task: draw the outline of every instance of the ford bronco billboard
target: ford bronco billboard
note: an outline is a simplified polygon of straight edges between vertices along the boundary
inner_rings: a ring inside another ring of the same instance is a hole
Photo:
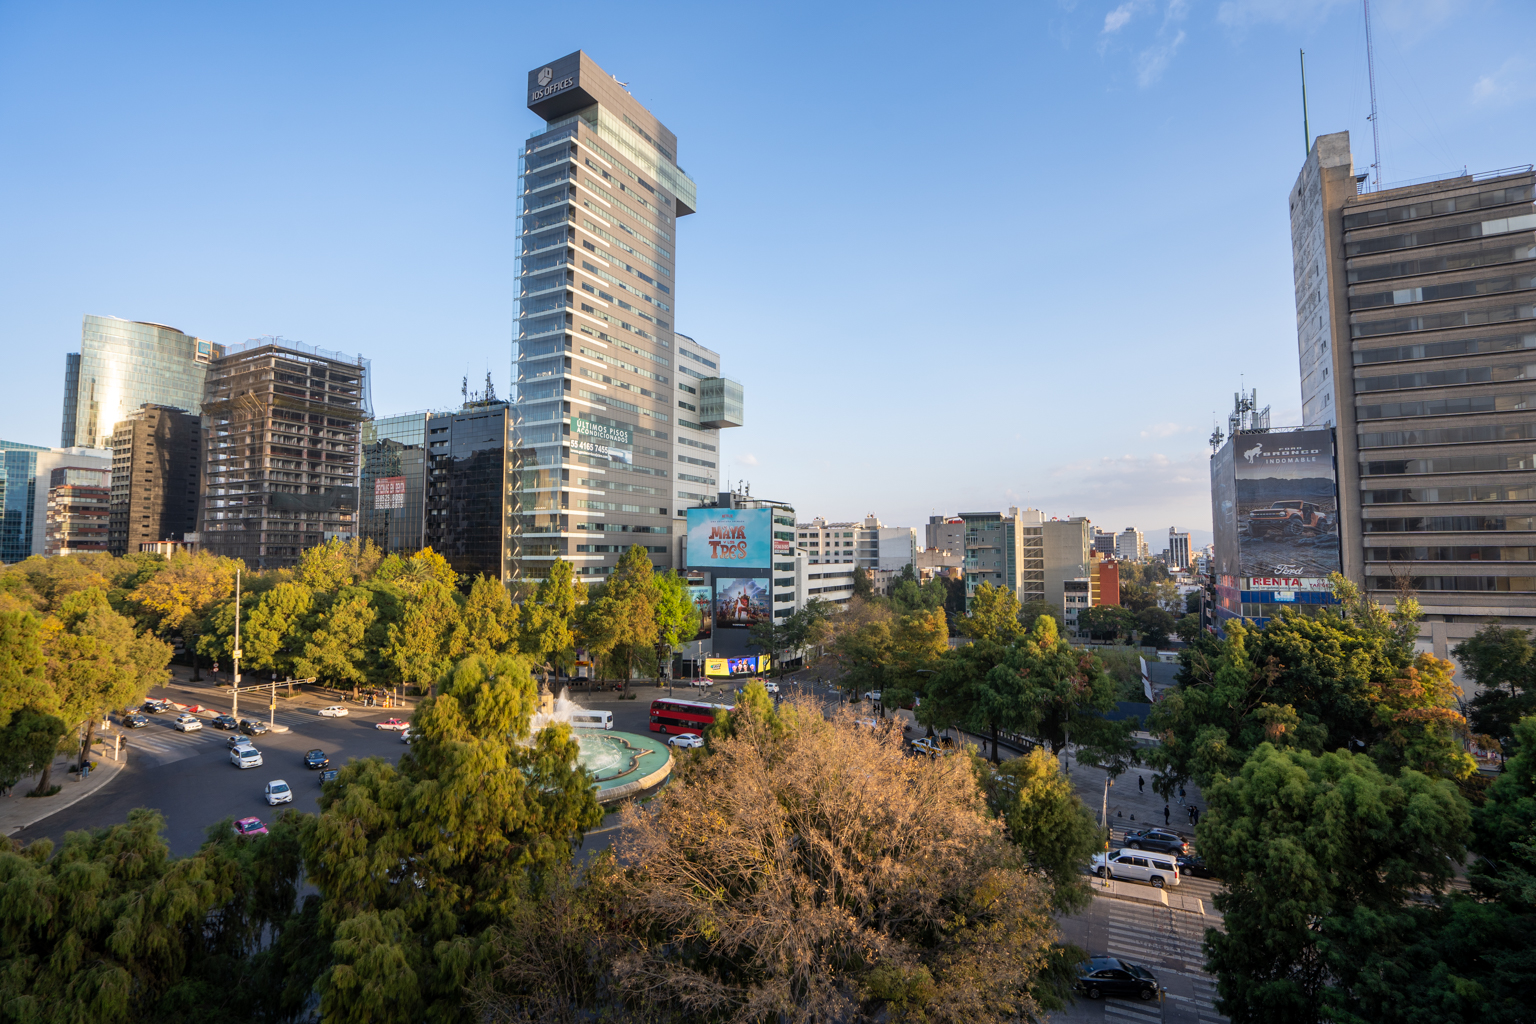
[[[1332,430],[1326,429],[1251,433],[1235,435],[1212,460],[1213,512],[1217,551],[1217,574],[1238,577],[1321,578],[1340,570],[1339,516]]]

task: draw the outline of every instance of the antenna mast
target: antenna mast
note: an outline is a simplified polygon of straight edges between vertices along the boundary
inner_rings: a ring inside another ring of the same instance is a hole
[[[1310,135],[1307,110],[1307,102],[1305,84],[1305,59],[1304,48],[1300,52],[1301,82],[1301,88],[1303,107],[1305,150],[1304,155],[1310,155]]]
[[[1376,173],[1376,190],[1380,190],[1382,182],[1382,173],[1379,136],[1379,123],[1377,106],[1372,37],[1369,10],[1369,0],[1363,0],[1368,62],[1368,72],[1371,100],[1371,113],[1369,119],[1372,123],[1375,163],[1372,165]]]

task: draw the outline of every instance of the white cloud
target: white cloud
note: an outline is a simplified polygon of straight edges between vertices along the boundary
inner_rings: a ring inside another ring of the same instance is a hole
[[[1154,425],[1139,432],[1142,438],[1156,437],[1164,438],[1191,431],[1193,427],[1170,422]]]
[[[755,466],[759,464],[759,461],[755,455],[748,453],[734,456],[734,460],[737,464],[749,466]]]
[[[1472,101],[1479,106],[1503,105],[1524,98],[1533,92],[1529,67],[1526,62],[1518,58],[1511,58],[1493,72],[1480,76],[1472,87]]]
[[[1138,84],[1144,89],[1155,83],[1163,74],[1186,37],[1186,33],[1181,29],[1171,41],[1157,44],[1143,51],[1136,60]]]
[[[1210,479],[1208,451],[1195,451],[1170,457],[1161,453],[1148,456],[1129,455],[1084,460],[1056,466],[1029,488],[1029,504],[1049,510],[1051,514],[1088,514],[1097,524],[1171,522],[1192,524],[1197,529],[1210,529]]]
[[[1102,33],[1111,34],[1123,28],[1131,20],[1137,9],[1143,5],[1139,0],[1129,0],[1118,7],[1106,14]]]

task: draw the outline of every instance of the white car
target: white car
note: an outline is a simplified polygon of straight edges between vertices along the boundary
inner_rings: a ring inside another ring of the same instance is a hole
[[[173,726],[179,731],[185,732],[198,731],[203,730],[203,724],[202,720],[193,715],[185,714],[178,717]]]
[[[405,731],[410,727],[407,721],[392,717],[384,721],[376,723],[376,729],[381,730]]]
[[[346,717],[349,713],[348,709],[343,706],[335,705],[323,708],[318,711],[318,715],[324,717]]]
[[[284,780],[273,780],[266,784],[264,795],[266,800],[271,807],[281,803],[293,803],[293,795],[289,786]]]
[[[1091,861],[1094,873],[1112,878],[1151,882],[1153,886],[1159,888],[1180,883],[1180,875],[1174,855],[1129,848],[1111,852],[1107,858],[1104,853],[1095,854]]]
[[[408,727],[402,731],[400,736],[402,743],[410,744],[412,740],[411,729]]]
[[[766,681],[764,684],[767,693],[774,695],[778,694],[781,691],[778,683],[774,681]]]
[[[668,744],[676,747],[685,748],[691,748],[702,747],[704,742],[698,734],[690,733],[681,733],[668,738]]]
[[[688,685],[693,687],[702,688],[707,688],[713,685],[712,680],[705,678],[696,678],[689,680]]]
[[[863,699],[868,701],[879,702],[881,701],[881,691],[868,691],[863,694]]]
[[[232,749],[229,756],[232,764],[239,768],[251,768],[261,766],[263,762],[262,754],[253,747],[243,746]]]

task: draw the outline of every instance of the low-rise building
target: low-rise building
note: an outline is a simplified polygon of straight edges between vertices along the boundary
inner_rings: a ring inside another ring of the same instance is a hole
[[[64,467],[51,470],[47,498],[43,554],[50,556],[108,552],[112,473],[110,469]]]

